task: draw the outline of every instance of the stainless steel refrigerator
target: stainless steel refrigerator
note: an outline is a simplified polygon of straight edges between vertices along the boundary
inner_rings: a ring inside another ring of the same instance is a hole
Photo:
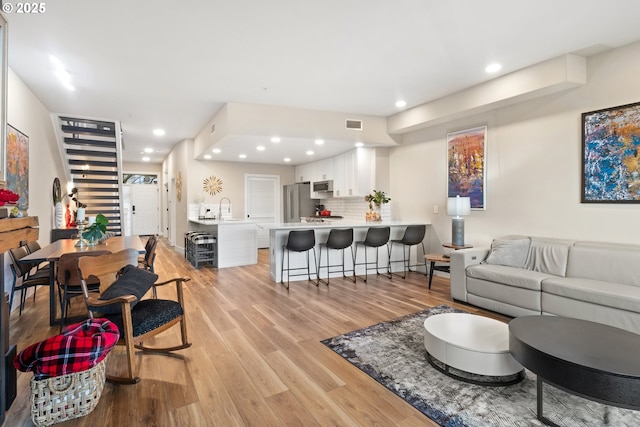
[[[316,199],[311,199],[310,194],[310,183],[298,183],[296,184],[286,185],[283,187],[284,213],[284,222],[301,222],[300,217],[314,216],[315,212]]]

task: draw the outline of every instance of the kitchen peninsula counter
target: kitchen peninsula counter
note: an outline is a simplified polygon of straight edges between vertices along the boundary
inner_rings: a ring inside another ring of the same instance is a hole
[[[236,266],[257,264],[257,228],[254,222],[238,220],[189,219],[190,227],[191,230],[206,232],[216,237],[217,243],[214,266],[218,268],[223,268]]]
[[[316,256],[319,256],[319,244],[326,242],[331,229],[338,228],[354,228],[354,252],[355,250],[355,242],[364,240],[368,228],[389,226],[391,230],[390,240],[395,239],[401,239],[407,225],[427,225],[427,231],[424,242],[427,249],[430,223],[409,221],[391,221],[373,222],[342,220],[333,222],[285,223],[274,224],[270,225],[270,278],[278,283],[281,279],[280,272],[283,255],[282,248],[286,243],[290,231],[304,229],[314,229],[316,239]],[[306,253],[290,252],[290,262],[293,268],[306,266]],[[341,256],[340,251],[330,250],[329,264],[337,264],[341,262]],[[394,245],[392,260],[402,259],[402,245]],[[353,264],[348,248],[345,257],[345,269],[351,269]],[[387,250],[384,246],[380,250],[380,266],[386,268],[386,257],[382,252]],[[402,271],[402,262],[393,262],[392,267],[393,271]],[[358,262],[364,262],[363,246],[358,249]],[[306,280],[306,276],[292,276],[290,281],[299,280]],[[369,260],[375,259],[374,249],[369,247]],[[364,266],[359,266],[355,274],[364,275]],[[326,269],[322,268],[322,277],[326,277]],[[331,277],[343,275],[340,273],[331,273]],[[415,246],[412,251],[412,257],[416,256]],[[323,265],[327,262],[323,254]],[[415,264],[417,260],[413,259],[410,264]],[[421,248],[418,254],[422,260]],[[313,270],[313,260],[311,260],[311,267]]]

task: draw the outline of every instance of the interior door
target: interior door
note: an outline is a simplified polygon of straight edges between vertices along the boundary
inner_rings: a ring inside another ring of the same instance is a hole
[[[280,196],[279,190],[280,186],[279,176],[265,175],[257,175],[247,174],[245,177],[245,201],[246,219],[256,223],[257,233],[258,248],[265,248],[269,247],[269,231],[270,225],[274,224],[279,216]]]
[[[159,233],[159,188],[157,184],[136,184],[130,186],[131,216],[131,227],[133,235],[150,235]]]

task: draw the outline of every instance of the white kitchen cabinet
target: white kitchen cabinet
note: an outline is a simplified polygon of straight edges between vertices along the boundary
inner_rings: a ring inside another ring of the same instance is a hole
[[[299,165],[295,167],[295,182],[299,183],[302,182],[311,182],[313,173],[313,165],[314,164],[310,163]]]
[[[363,196],[370,193],[373,188],[374,183],[375,171],[374,154],[373,149],[367,148],[357,148],[359,149],[345,153],[334,158],[334,188],[333,197],[344,197]]]

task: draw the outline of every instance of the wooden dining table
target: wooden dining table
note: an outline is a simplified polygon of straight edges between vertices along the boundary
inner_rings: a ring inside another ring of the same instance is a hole
[[[21,259],[20,262],[49,262],[51,267],[50,270],[50,297],[49,299],[50,325],[57,325],[61,321],[57,318],[56,289],[56,269],[57,263],[62,255],[69,253],[100,251],[108,251],[114,253],[126,249],[132,248],[137,250],[139,254],[145,254],[145,248],[139,236],[114,236],[99,244],[92,246],[76,247],[77,239],[66,239],[58,240],[36,251]]]

